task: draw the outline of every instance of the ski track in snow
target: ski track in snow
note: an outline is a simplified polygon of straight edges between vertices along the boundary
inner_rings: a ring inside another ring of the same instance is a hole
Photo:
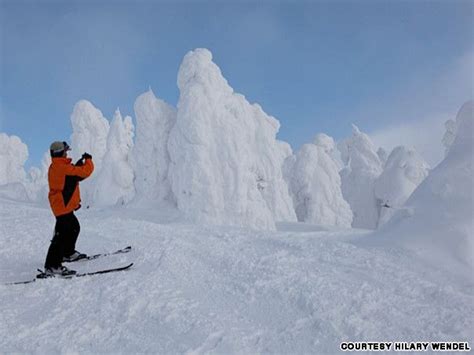
[[[366,233],[359,231],[298,231],[298,224],[292,232],[288,224],[281,232],[257,232],[239,228],[203,227],[180,224],[161,224],[138,219],[136,214],[123,210],[114,214],[90,210],[78,212],[82,230],[77,247],[81,251],[93,254],[132,245],[132,252],[69,265],[80,272],[135,262],[134,268],[125,272],[67,280],[49,279],[26,285],[3,285],[8,282],[30,279],[43,264],[54,222],[49,210],[24,204],[0,200],[0,256],[1,260],[0,352],[43,353],[85,352],[100,353],[179,353],[194,354],[217,353],[336,353],[341,341],[467,341],[473,344],[474,287],[471,279],[460,279],[440,270],[434,270],[400,249],[362,248],[351,242]]]

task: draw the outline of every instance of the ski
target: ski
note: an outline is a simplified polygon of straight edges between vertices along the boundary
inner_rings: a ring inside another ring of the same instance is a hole
[[[94,275],[103,274],[122,271],[126,270],[132,267],[133,263],[128,264],[128,265],[121,267],[105,269],[90,272],[82,273],[78,273],[73,275],[65,276],[56,276],[46,275],[43,270],[37,269],[40,273],[35,277],[37,278],[24,281],[15,282],[4,284],[6,285],[10,285],[27,284],[35,282],[38,279],[56,278],[65,279],[70,279],[78,277],[90,276]]]
[[[103,253],[96,254],[94,255],[90,255],[83,258],[72,261],[62,261],[65,263],[75,262],[93,260],[102,257],[113,255],[121,254],[130,252],[132,248],[131,246],[127,246],[127,247],[120,249],[117,250],[113,252]]]

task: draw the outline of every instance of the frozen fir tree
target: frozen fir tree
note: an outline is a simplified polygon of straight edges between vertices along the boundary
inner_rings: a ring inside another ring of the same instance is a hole
[[[25,162],[28,158],[28,147],[23,143],[19,137],[13,135],[9,136],[4,133],[0,133],[0,185],[3,185],[13,183],[21,183],[25,181],[26,177],[26,173],[24,167]]]
[[[352,212],[349,205],[343,198],[341,188],[341,181],[338,166],[332,155],[334,150],[334,142],[332,138],[324,134],[318,134],[315,138],[313,144],[304,144],[294,157],[286,160],[285,175],[288,178],[290,190],[294,204],[298,221],[322,225],[335,226],[350,227],[352,222]]]
[[[107,149],[103,161],[102,168],[96,177],[94,199],[94,204],[102,206],[108,206],[127,203],[133,199],[135,192],[133,171],[130,165],[130,154],[133,144],[134,128],[131,117],[128,116],[123,119],[119,110],[117,109],[112,120],[107,140]]]
[[[6,197],[10,199],[26,201],[30,199],[29,198],[25,185],[27,179],[27,175],[24,168],[24,164],[28,158],[28,147],[23,143],[19,137],[13,135],[9,136],[4,133],[0,133],[0,196]]]
[[[388,157],[388,155],[385,149],[381,147],[379,147],[378,151],[377,149],[377,154],[379,158],[382,165],[383,167],[387,161]]]
[[[456,126],[455,135],[446,156],[442,162],[437,165],[411,195],[405,204],[411,208],[409,213],[403,210],[397,212],[393,218],[385,226],[385,236],[387,241],[399,244],[411,249],[436,264],[442,263],[446,266],[451,264],[470,271],[474,265],[474,227],[473,223],[474,207],[473,184],[474,168],[474,101],[471,100],[463,105],[459,111],[454,122]]]
[[[131,163],[134,170],[135,176],[136,198],[137,202],[150,201],[160,201],[166,199],[171,199],[171,189],[167,178],[170,161],[167,145],[171,129],[176,121],[176,109],[162,100],[156,97],[151,90],[139,96],[135,102],[134,108],[136,117],[136,136],[135,145],[132,151]]]
[[[450,119],[445,122],[445,133],[442,139],[442,142],[445,148],[445,157],[449,152],[449,150],[451,146],[455,139],[457,131],[457,122],[454,120]]]
[[[206,224],[222,224],[242,226],[263,229],[275,229],[275,219],[296,220],[287,186],[282,176],[282,164],[285,153],[275,138],[280,126],[278,121],[265,113],[259,105],[249,103],[244,96],[234,92],[225,79],[217,65],[213,62],[211,53],[205,49],[196,49],[185,56],[179,70],[178,83],[180,94],[176,124],[172,128],[168,145],[171,162],[168,175],[178,208],[189,220]]]
[[[101,171],[102,163],[107,147],[107,138],[109,131],[109,123],[100,110],[94,107],[89,101],[81,100],[74,107],[71,119],[73,132],[71,138],[71,146],[72,150],[68,155],[73,159],[73,163],[82,156],[83,153],[86,152],[92,155],[95,168],[92,176],[81,183],[81,196],[84,204],[89,205],[93,204],[93,200],[95,180]]]
[[[28,195],[30,201],[36,202],[40,204],[48,204],[48,194],[49,190],[48,181],[48,173],[49,167],[51,163],[51,158],[49,150],[44,153],[41,163],[41,167],[31,167],[28,173],[27,181],[25,185]]]
[[[89,101],[81,100],[74,107],[71,118],[73,133],[71,137],[71,146],[72,150],[70,153],[71,157],[75,160],[80,158],[85,151],[92,155],[95,167],[95,171],[98,172],[102,164],[102,160],[106,152],[107,140],[109,129],[109,123],[100,110],[94,107]]]
[[[428,175],[429,171],[429,166],[421,156],[415,150],[402,146],[393,149],[386,162],[383,172],[377,179],[375,183],[375,194],[381,207],[378,225],[380,226],[387,222],[393,215],[397,209],[401,208],[414,190]]]
[[[375,229],[379,218],[379,211],[380,207],[375,196],[374,185],[376,180],[382,171],[382,164],[373,144],[368,135],[360,131],[357,126],[353,125],[353,133],[351,137],[341,141],[338,145],[342,160],[345,166],[340,172],[342,183],[342,190],[344,198],[350,205],[353,213],[353,227]]]

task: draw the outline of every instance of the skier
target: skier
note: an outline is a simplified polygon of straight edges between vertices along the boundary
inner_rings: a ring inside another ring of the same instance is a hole
[[[70,149],[69,145],[65,142],[56,141],[51,144],[50,151],[52,162],[48,170],[49,193],[48,197],[52,211],[56,218],[54,234],[47,255],[45,263],[45,273],[52,276],[59,275],[64,276],[73,275],[77,272],[69,269],[62,265],[62,262],[69,261],[75,261],[87,257],[86,255],[75,250],[75,246],[80,230],[80,226],[74,212],[81,207],[80,200],[79,181],[83,180],[91,175],[94,169],[91,155],[87,153],[83,154],[76,164],[72,164],[71,159],[67,157],[67,153]]]

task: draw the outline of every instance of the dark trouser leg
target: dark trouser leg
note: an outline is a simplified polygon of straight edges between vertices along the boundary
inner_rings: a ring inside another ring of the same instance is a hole
[[[63,257],[67,255],[71,255],[75,249],[75,245],[80,229],[79,222],[72,212],[68,214],[56,217],[56,222],[54,235],[49,248],[45,263],[45,268],[53,267],[54,268],[61,266]]]
[[[47,255],[45,263],[45,268],[57,268],[61,266],[64,253],[65,244],[66,236],[68,229],[68,219],[66,215],[56,217],[56,221],[53,239],[52,239]]]
[[[73,254],[74,253],[77,239],[80,232],[80,225],[78,220],[74,213],[70,213],[68,219],[68,232],[66,235],[64,250],[64,256],[69,256]]]

